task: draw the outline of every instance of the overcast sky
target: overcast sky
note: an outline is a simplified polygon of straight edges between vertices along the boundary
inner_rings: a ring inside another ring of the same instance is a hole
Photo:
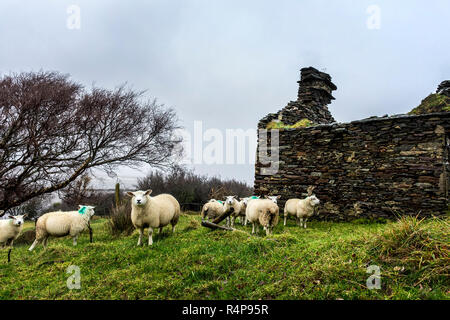
[[[172,0],[143,1],[105,0],[68,1],[60,0],[1,0],[0,5],[0,73],[25,71],[54,70],[71,74],[74,79],[89,87],[93,84],[110,88],[126,82],[135,89],[147,89],[149,97],[156,97],[162,103],[176,109],[182,124],[188,131],[193,131],[194,121],[202,121],[203,129],[216,128],[225,133],[225,129],[255,129],[259,119],[268,113],[277,111],[296,98],[300,67],[312,66],[331,74],[338,89],[334,94],[336,100],[328,107],[337,121],[344,122],[377,115],[405,113],[419,104],[421,99],[433,92],[441,81],[450,78],[450,43],[447,38],[450,27],[450,1],[443,0],[421,1],[311,1],[294,0],[290,1]],[[253,165],[204,165],[193,165],[199,173],[243,180],[253,184]],[[121,170],[118,177],[131,186],[135,177],[147,173],[145,168],[142,172]],[[67,23],[73,27],[73,12],[66,12],[72,4],[80,8],[80,28],[69,29]]]

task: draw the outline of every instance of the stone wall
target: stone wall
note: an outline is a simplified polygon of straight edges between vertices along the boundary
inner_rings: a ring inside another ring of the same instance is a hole
[[[334,220],[344,220],[360,217],[392,217],[403,214],[428,216],[445,212],[447,208],[448,190],[448,135],[450,131],[450,113],[435,113],[426,115],[371,118],[344,124],[324,124],[307,128],[287,129],[279,131],[279,171],[273,175],[261,175],[262,164],[256,161],[255,194],[262,195],[281,195],[280,208],[284,208],[284,202],[290,198],[305,197],[308,185],[316,186],[314,192],[321,201],[319,217]],[[268,145],[268,141],[259,140],[258,148]],[[267,117],[259,123],[259,128],[264,128]]]

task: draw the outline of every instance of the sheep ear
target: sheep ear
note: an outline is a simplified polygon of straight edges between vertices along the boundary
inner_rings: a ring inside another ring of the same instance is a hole
[[[79,207],[80,210],[83,206],[84,205],[78,205]]]
[[[263,197],[266,199],[268,199],[268,196],[266,195]]]
[[[4,210],[0,210],[0,214],[3,214],[4,212]]]
[[[280,199],[281,197],[281,195],[279,195],[278,194],[277,199]]]
[[[150,190],[149,188],[145,193],[146,196],[151,194],[152,192],[151,188]]]
[[[22,216],[24,218],[26,218],[28,215],[28,213],[27,213]]]
[[[127,192],[127,194],[129,197],[133,197],[134,195],[134,193],[132,192]]]

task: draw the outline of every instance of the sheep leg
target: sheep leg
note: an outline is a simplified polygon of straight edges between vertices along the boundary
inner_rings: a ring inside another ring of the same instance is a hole
[[[255,223],[252,223],[252,234],[255,234]]]
[[[235,222],[236,218],[237,217],[232,217],[231,220],[231,227],[234,227]]]
[[[163,227],[160,227],[159,229],[159,233],[160,235],[163,231]]]
[[[172,233],[176,232],[175,231],[175,229],[176,225],[172,225]]]
[[[139,237],[138,239],[137,246],[140,246],[141,245],[144,232],[144,230],[145,229],[141,228],[139,230]]]
[[[77,245],[77,241],[78,235],[77,235],[73,237],[73,246],[76,246]]]
[[[151,246],[153,242],[152,237],[153,232],[153,228],[149,227],[148,232],[148,245]]]
[[[39,242],[39,240],[35,239],[35,240],[29,249],[29,251],[32,251]]]
[[[306,222],[308,218],[305,218],[304,224],[304,228],[306,228]]]
[[[303,225],[303,218],[301,218],[299,219],[300,223],[299,221],[299,226],[302,227]]]
[[[285,211],[284,216],[284,226],[286,226],[287,219],[287,215]]]
[[[47,247],[48,237],[48,236],[44,238],[43,243],[43,247],[46,248]]]
[[[260,233],[259,232],[259,225],[258,224],[254,224],[256,225],[256,234]]]

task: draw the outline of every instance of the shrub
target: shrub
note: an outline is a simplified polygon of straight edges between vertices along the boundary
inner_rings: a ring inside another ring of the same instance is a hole
[[[131,220],[131,201],[126,201],[118,206],[114,206],[110,211],[110,218],[108,222],[108,226],[110,233],[114,236],[118,236],[123,234],[130,235],[134,231],[134,227]]]

